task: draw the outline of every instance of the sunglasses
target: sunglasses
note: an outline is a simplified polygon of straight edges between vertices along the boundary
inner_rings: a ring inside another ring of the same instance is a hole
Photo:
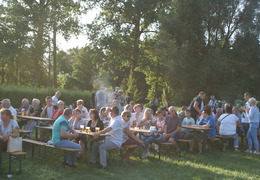
[[[132,116],[128,115],[129,116],[125,116],[129,118]]]

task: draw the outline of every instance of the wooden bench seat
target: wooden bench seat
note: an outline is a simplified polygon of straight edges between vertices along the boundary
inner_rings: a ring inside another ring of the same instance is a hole
[[[19,164],[19,173],[23,172],[21,171],[22,165],[22,157],[20,156],[24,156],[28,154],[25,152],[19,151],[15,151],[17,152],[4,152],[7,153],[9,156],[9,174],[13,173],[12,172],[12,161],[14,160],[18,160]],[[16,158],[13,158],[14,157]]]
[[[53,148],[62,150],[70,152],[74,152],[79,151],[78,149],[64,148],[56,147],[53,145],[47,145],[46,143],[45,147]]]

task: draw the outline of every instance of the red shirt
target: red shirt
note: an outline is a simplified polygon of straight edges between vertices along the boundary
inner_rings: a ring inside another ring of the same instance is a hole
[[[55,119],[53,118],[54,116],[58,111],[58,109],[54,110],[54,111],[52,115],[52,119]],[[56,119],[60,117],[63,113],[63,111],[60,111]]]

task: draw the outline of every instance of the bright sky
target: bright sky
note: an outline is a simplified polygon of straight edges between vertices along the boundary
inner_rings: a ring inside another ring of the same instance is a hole
[[[65,51],[72,48],[79,47],[79,48],[84,46],[89,42],[88,38],[86,34],[81,33],[78,37],[74,36],[70,36],[72,37],[67,41],[60,35],[58,35],[57,40],[57,46],[58,46],[60,50],[64,50]],[[93,10],[88,12],[86,15],[82,15],[81,23],[84,24],[88,24],[92,22],[98,12],[98,9],[93,9]]]

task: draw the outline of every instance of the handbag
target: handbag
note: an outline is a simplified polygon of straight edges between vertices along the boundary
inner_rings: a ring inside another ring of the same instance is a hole
[[[7,145],[7,152],[11,152],[22,151],[22,137],[18,137],[14,138],[10,136],[9,135],[9,139]]]

